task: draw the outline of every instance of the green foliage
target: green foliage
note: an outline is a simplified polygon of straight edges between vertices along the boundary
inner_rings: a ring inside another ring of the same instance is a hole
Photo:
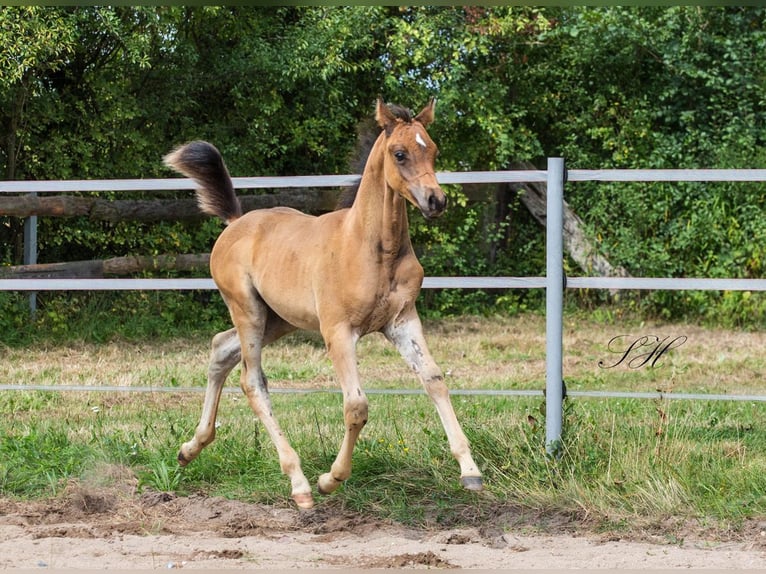
[[[2,344],[11,345],[22,343],[27,339],[30,330],[29,309],[28,297],[26,294],[9,292],[0,292],[0,333],[5,334],[0,340]]]
[[[508,7],[458,6],[280,7],[270,6],[126,7],[9,7],[0,12],[0,166],[6,179],[167,177],[160,158],[177,143],[202,137],[220,147],[233,175],[289,175],[345,172],[359,122],[370,117],[376,96],[414,107],[437,95],[437,120],[430,131],[441,148],[438,170],[502,170],[518,159],[543,166],[545,156],[564,155],[570,168],[731,168],[764,166],[766,143],[766,13],[762,7]],[[580,183],[567,186],[567,199],[585,222],[591,238],[609,259],[637,276],[763,277],[764,184],[632,184]],[[540,275],[544,236],[515,198],[484,202],[467,201],[459,189],[451,189],[449,215],[433,226],[412,217],[413,235],[428,274]],[[134,254],[206,252],[220,229],[216,222],[144,224],[51,219],[41,221],[39,261],[50,262]],[[730,317],[733,325],[763,318],[763,301],[757,296],[710,293],[655,293],[622,297],[629,309],[662,317]],[[450,292],[427,293],[423,302],[429,313],[486,312],[496,304],[512,311],[541,305],[539,293]],[[0,220],[0,263],[19,263],[21,223],[3,216]],[[602,304],[603,295],[580,294],[572,299],[590,305]]]
[[[548,121],[566,117],[549,133],[551,145],[567,158],[569,167],[664,168],[743,168],[764,166],[764,60],[757,56],[766,45],[763,9],[680,7],[648,8],[588,8],[569,13],[567,23],[548,32],[546,46],[556,50],[560,66],[553,69],[558,85],[577,87],[552,96],[542,91],[539,109],[544,109]],[[584,220],[601,250],[613,264],[622,265],[634,276],[681,277],[762,277],[764,184],[588,184],[570,184],[566,197]],[[763,321],[763,301],[754,296],[747,306],[750,314],[723,312],[722,302],[742,298],[738,295],[711,293],[660,292],[626,297],[627,303],[645,314],[664,317],[690,317],[729,321],[730,326]]]
[[[0,56],[0,84],[4,90],[11,88],[27,79],[33,71],[43,69],[53,71],[60,69],[65,65],[67,56],[75,50],[75,40],[70,19],[67,14],[46,10],[41,7],[27,6],[16,9],[3,11],[0,29],[0,43],[5,48]]]
[[[218,293],[211,291],[189,292],[153,291],[87,292],[87,290],[60,294],[37,293],[38,310],[31,318],[27,294],[0,292],[0,345],[21,346],[44,340],[102,342],[118,339],[133,341],[153,339],[160,340],[176,337],[182,334],[189,336],[200,334],[208,336],[231,327],[228,311]]]
[[[450,207],[438,221],[426,222],[415,210],[411,213],[410,232],[427,276],[539,276],[545,274],[545,235],[536,232],[536,224],[528,213],[517,210],[498,220],[494,212],[488,213],[488,204],[480,202],[470,202],[459,187],[445,186]],[[540,294],[533,291],[510,292],[460,289],[442,290],[429,290],[422,293],[421,310],[433,317],[466,314],[484,315],[500,307],[504,312],[513,313],[536,307],[540,302]],[[520,237],[532,237],[528,244],[521,245]]]

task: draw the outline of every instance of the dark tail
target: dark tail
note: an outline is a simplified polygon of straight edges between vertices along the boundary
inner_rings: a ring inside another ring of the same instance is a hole
[[[213,145],[203,141],[194,141],[179,147],[164,157],[164,163],[169,167],[194,180],[201,187],[196,190],[199,207],[205,213],[220,217],[228,224],[240,217],[242,213],[241,205],[235,193],[231,178],[220,153]]]

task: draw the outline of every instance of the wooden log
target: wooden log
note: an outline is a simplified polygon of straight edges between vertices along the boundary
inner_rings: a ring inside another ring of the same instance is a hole
[[[2,195],[0,199],[0,216],[27,217],[34,215],[48,217],[69,217],[84,216],[96,220],[115,222],[131,220],[146,222],[169,220],[194,220],[209,216],[200,212],[195,198],[181,199],[132,200],[110,200],[94,197],[79,197],[68,195],[24,195],[12,196]],[[247,195],[239,196],[244,211],[282,206],[292,207],[310,214],[317,214],[331,211],[335,208],[338,192],[328,189],[292,189],[269,194]]]
[[[181,271],[206,270],[209,266],[209,253],[203,254],[190,254],[143,256],[131,256],[112,258],[103,261],[103,274],[116,276],[127,275],[140,272],[166,270]]]
[[[98,260],[96,261],[81,261],[58,263],[40,264],[20,265],[16,266],[0,267],[0,278],[7,279],[45,279],[68,278],[99,278],[103,277],[103,261]]]
[[[106,276],[120,276],[149,271],[190,271],[207,269],[209,265],[209,253],[203,254],[189,254],[146,256],[129,256],[98,260],[68,262],[0,267],[0,277],[8,279],[102,278]]]
[[[91,209],[95,198],[77,197],[68,195],[40,196],[26,194],[24,195],[0,195],[0,216],[9,216],[25,218],[36,215],[43,216],[62,216],[66,217],[87,216]]]

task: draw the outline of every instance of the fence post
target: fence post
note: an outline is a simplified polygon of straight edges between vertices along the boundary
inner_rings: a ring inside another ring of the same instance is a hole
[[[37,216],[34,215],[27,218],[24,223],[23,238],[23,265],[33,265],[37,263],[38,240],[37,239]],[[31,291],[28,296],[30,315],[33,320],[37,310],[37,292]],[[31,195],[37,195],[35,192]]]
[[[563,158],[548,158],[547,173],[546,244],[546,422],[546,449],[549,454],[556,455],[559,448],[562,431],[563,407],[563,397],[564,393],[562,360],[564,275],[563,270],[563,190],[566,173]]]

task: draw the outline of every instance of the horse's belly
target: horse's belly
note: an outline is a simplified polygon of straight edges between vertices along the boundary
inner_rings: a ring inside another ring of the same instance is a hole
[[[273,293],[267,289],[263,289],[260,294],[268,306],[285,321],[300,329],[319,331],[319,321],[316,312],[316,308],[313,302],[313,297],[303,295],[295,290],[289,291],[283,291],[279,293]]]
[[[254,287],[267,305],[284,320],[298,328],[313,330],[318,329],[317,307],[313,284],[313,278],[315,271],[312,267],[309,259],[292,249],[283,247],[275,248],[269,253],[254,257],[251,275]]]
[[[317,329],[316,304],[312,287],[318,255],[322,252],[322,229],[317,224],[317,218],[286,208],[251,211],[225,229],[213,249],[211,256],[211,267],[214,272],[214,277],[222,290],[227,290],[225,284],[241,284],[233,290],[241,289],[243,278],[257,292],[259,297],[280,317],[297,328],[306,329]]]

